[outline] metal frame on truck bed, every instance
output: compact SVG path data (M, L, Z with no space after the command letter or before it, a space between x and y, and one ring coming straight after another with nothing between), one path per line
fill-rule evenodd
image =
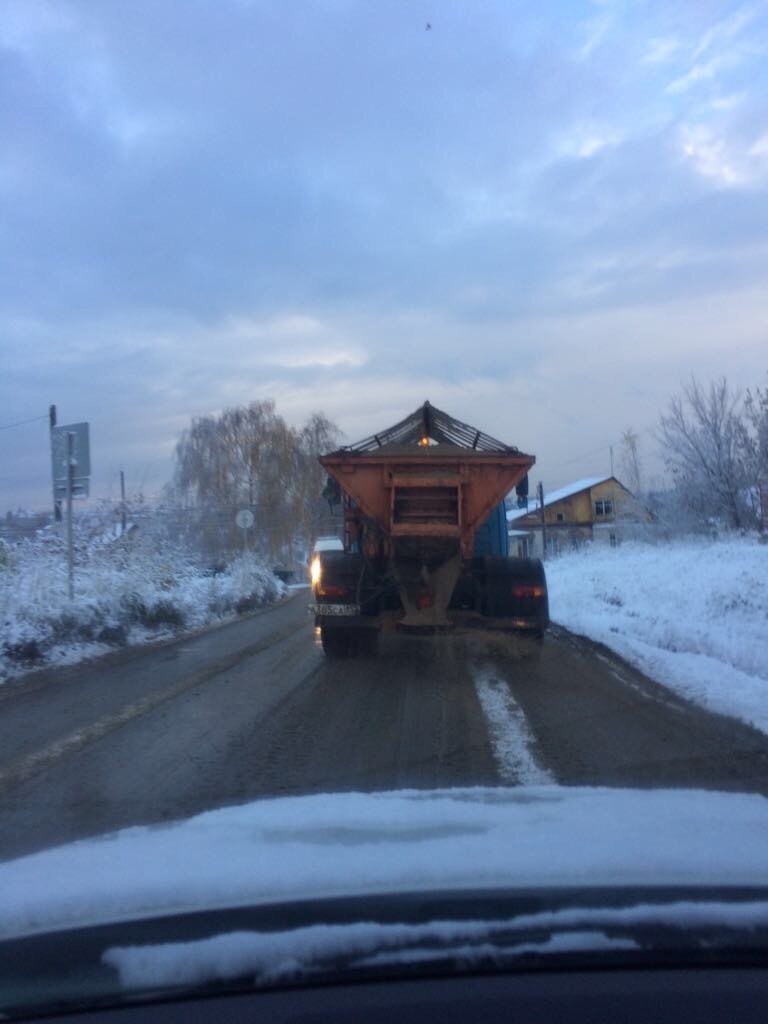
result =
M454 418L427 403L399 423L360 442L320 457L319 461L338 486L344 512L344 552L321 552L313 609L326 653L343 653L356 631L367 630L369 640L381 626L416 627L447 627L468 616L495 626L543 631L548 622L546 583L539 561L508 558L505 525L491 534L497 538L490 554L479 555L475 548L477 530L493 516L504 516L503 498L514 487L527 494L527 475L536 459Z

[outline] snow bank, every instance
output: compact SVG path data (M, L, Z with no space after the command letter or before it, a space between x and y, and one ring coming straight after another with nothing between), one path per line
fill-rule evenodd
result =
M167 544L150 544L131 538L119 545L94 544L78 553L75 575L75 599L68 600L66 558L58 538L49 536L11 548L5 545L0 563L0 682L29 669L48 664L70 664L125 644L134 644L196 628L274 600L285 592L285 586L254 555L244 554L234 559L222 573L205 572Z
M734 716L768 733L768 546L753 538L675 541L657 545L627 543L615 548L589 547L546 563L552 620L574 631L604 643L660 682L716 712Z
M312 795L259 801L214 811L164 826L136 827L0 863L0 937L175 911L366 893L509 887L661 885L765 885L768 881L768 802L763 796L684 790L637 790L546 786ZM551 920L553 925L583 924L583 910L575 920Z

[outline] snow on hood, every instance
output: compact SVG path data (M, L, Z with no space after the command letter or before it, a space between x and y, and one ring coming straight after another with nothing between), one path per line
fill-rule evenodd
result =
M259 801L209 812L177 823L135 828L59 847L0 864L0 937L192 910L343 895L422 890L607 885L768 885L768 801L763 796L688 790L641 791L620 789L539 786L317 795Z

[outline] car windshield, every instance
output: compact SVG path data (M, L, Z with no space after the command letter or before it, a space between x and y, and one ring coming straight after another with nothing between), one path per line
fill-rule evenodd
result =
M627 957L658 933L684 946L704 918L729 934L746 921L763 943L768 877L768 374L767 370L768 14L761 3L484 2L197 0L0 0L0 396L0 942L36 941L69 956L92 941L103 974L79 993L209 980L214 962L267 978L299 973L317 954L315 926L327 926L321 960L373 969L441 960L447 946L539 958L587 951ZM32 1000L39 983L0 980L0 1012ZM211 941L181 974L173 943ZM167 957L135 959L131 948L168 942ZM175 914L172 932L129 930ZM78 967L69 967L68 998L77 998ZM194 914L224 914L204 929Z

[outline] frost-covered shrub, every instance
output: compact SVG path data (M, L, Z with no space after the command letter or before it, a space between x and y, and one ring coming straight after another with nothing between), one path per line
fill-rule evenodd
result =
M11 563L11 547L4 541L0 538L0 572L8 570Z
M275 600L285 592L285 587L254 554L241 554L215 576L195 565L168 542L144 537L138 531L103 542L104 534L94 533L95 540L90 545L79 543L75 566L75 598L68 600L65 552L60 536L46 528L33 540L11 547L0 569L0 680L20 671L48 663L66 663L115 647L202 626Z
M182 610L169 598L156 601L149 606L142 606L142 613L140 618L141 624L148 629L153 630L163 627L170 627L176 629L183 629L185 625L185 617ZM172 589L170 585L166 584L166 589Z

